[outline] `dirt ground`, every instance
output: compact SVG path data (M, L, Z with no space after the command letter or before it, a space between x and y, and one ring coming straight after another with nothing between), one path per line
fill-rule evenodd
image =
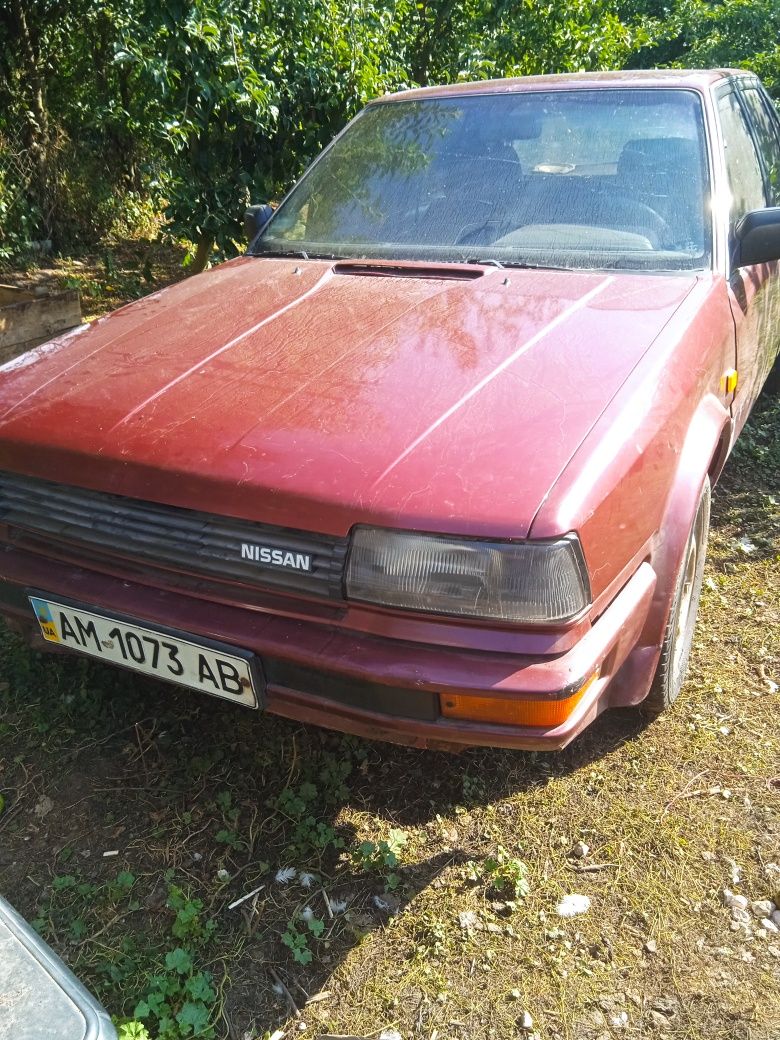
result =
M780 1035L780 933L767 926L761 900L780 901L780 397L765 393L714 494L710 555L689 680L675 709L649 726L634 712L610 712L567 750L554 756L477 749L455 756L351 739L233 707L74 658L33 653L7 631L0 635L0 888L120 1019L136 1021L123 1036L258 1038L275 1034L372 1036L391 1029L408 1038L587 1040L651 1037L697 1040L776 1040ZM116 263L102 296L89 289L96 313L118 302L123 280L137 277L140 291L177 272L170 259L150 272ZM576 917L559 917L556 906L569 895L587 895L590 909ZM60 269L50 277L90 280L106 267L99 257L92 267Z

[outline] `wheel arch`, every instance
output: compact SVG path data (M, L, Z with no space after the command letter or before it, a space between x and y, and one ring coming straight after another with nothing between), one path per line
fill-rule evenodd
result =
M706 478L714 485L722 470L731 448L733 423L730 412L716 396L708 395L702 401L693 418L685 437L663 515L662 522L654 543L650 562L657 576L656 587L651 608L640 642L643 646L660 646L671 606L676 578Z

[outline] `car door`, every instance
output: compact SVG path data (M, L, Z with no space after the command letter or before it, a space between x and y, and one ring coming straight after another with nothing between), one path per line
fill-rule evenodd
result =
M755 81L747 80L744 84L730 83L719 95L717 102L725 153L725 162L731 195L730 233L746 212L780 204L780 132L776 118ZM769 372L780 345L780 262L775 262L732 269L729 280L730 302L736 329L738 381L733 405L736 433L742 428Z

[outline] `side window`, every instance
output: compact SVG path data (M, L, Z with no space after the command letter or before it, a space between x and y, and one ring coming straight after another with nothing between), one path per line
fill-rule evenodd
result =
M733 221L739 220L747 211L766 207L763 176L758 156L743 113L735 93L731 92L719 99L718 106L723 134L726 164L732 198L731 215Z
M767 107L770 103L754 86L743 90L742 95L755 131L765 168L769 191L768 204L777 206L780 202L780 124Z

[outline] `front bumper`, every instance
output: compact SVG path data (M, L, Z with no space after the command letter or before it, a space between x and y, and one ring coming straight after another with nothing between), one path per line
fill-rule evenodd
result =
M544 655L515 654L431 645L352 632L322 623L283 617L243 607L225 605L100 574L8 547L0 553L0 612L32 634L37 630L25 590L33 588L107 611L127 615L154 626L165 626L253 651L260 657L267 681L267 710L284 717L366 737L421 747L496 746L534 750L556 750L565 746L611 703L636 702L647 691L655 654L637 645L651 606L656 574L644 562L586 634L564 653ZM599 669L599 675L563 724L549 728L490 724L442 718L439 711L439 696L454 694L536 700L567 698ZM627 698L620 688L628 674L634 688Z

